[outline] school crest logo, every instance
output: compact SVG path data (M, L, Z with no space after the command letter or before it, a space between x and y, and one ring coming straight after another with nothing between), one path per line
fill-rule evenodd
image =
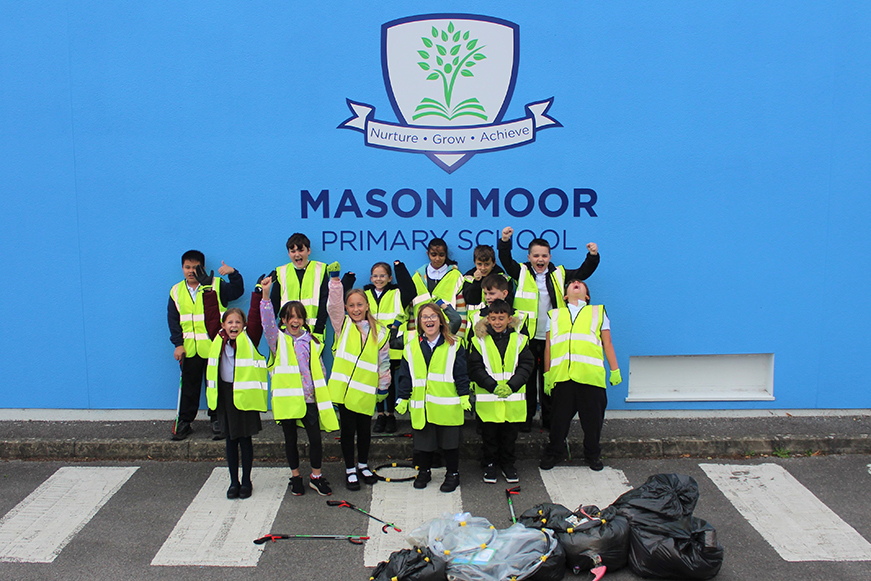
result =
M398 123L375 120L375 107L364 103L345 99L353 115L338 127L363 132L367 146L397 151L423 153L446 172L453 173L476 154L526 145L535 141L537 131L562 125L547 114L554 98L527 104L525 118L503 121L515 87L519 62L519 25L493 17L462 14L415 15L382 24L381 39L382 71L386 89Z

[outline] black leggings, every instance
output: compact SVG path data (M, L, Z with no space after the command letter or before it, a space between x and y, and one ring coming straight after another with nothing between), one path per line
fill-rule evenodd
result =
M308 436L310 464L312 469L320 469L322 465L322 459L323 451L317 403L307 403L305 416L301 420ZM300 459L297 441L297 420L293 419L280 420L284 434L286 455L289 467L293 470L298 470L300 463Z
M242 473L241 484L245 486L251 486L251 474L253 462L253 444L252 437L248 436L233 440L226 438L226 456L231 479L231 484L239 484L239 478L238 473L240 458L240 449L241 451Z
M343 405L339 405L341 427L340 432L342 452L347 469L355 467L354 456L354 442L356 434L358 462L367 465L371 439L371 416L349 410Z

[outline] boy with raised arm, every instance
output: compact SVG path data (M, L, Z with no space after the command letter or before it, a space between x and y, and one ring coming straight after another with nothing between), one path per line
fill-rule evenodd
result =
M584 261L578 268L570 270L561 265L554 266L551 262L550 243L540 238L532 239L528 248L528 262L521 264L515 261L511 254L513 227L504 228L497 244L498 256L506 273L516 281L517 287L513 305L519 316L525 316L529 331L530 345L535 361L535 366L527 387L527 419L520 431L529 432L537 406L537 398L541 401L541 422L543 428L550 429L551 400L543 391L543 370L542 363L546 336L545 321L550 310L563 305L564 282L570 278L585 280L596 270L600 259L596 243L587 243L588 253Z

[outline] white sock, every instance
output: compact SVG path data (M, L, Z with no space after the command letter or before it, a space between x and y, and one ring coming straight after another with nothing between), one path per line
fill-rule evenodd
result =
M357 482L357 472L356 468L346 468L346 477L348 481L353 482Z

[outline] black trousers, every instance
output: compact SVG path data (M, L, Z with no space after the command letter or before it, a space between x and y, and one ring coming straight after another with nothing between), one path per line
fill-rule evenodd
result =
M607 402L607 391L603 388L571 381L556 383L551 393L553 409L551 420L550 439L548 452L555 456L562 456L566 449L566 440L572 419L577 412L584 434L584 455L587 460L598 460L601 455L600 439Z
M544 394L544 382L543 377L544 369L543 365L545 345L545 340L530 339L529 343L530 349L534 359L534 366L526 387L527 415L526 419L528 423L532 421L534 415L539 401L541 405L541 418L542 424L545 428L551 424L551 409L552 407L551 396Z
M322 465L323 448L321 436L318 407L316 403L306 403L306 415L301 419L309 440L309 452L311 468L320 469ZM284 419L281 423L285 439L285 452L289 467L293 470L299 469L300 461L297 433L297 420L291 419Z
M349 410L343 405L339 405L341 450L345 461L346 468L352 468L356 466L354 459L354 444L356 435L357 451L357 461L362 464L367 464L371 440L371 416Z
M494 422L482 422L483 465L492 464L506 468L513 467L516 461L515 448L520 424L507 422L498 423Z
M179 420L188 422L192 422L196 417L199 407L202 387L208 360L197 355L185 358L181 374L181 393L179 405ZM210 411L210 417L214 416L214 413Z

